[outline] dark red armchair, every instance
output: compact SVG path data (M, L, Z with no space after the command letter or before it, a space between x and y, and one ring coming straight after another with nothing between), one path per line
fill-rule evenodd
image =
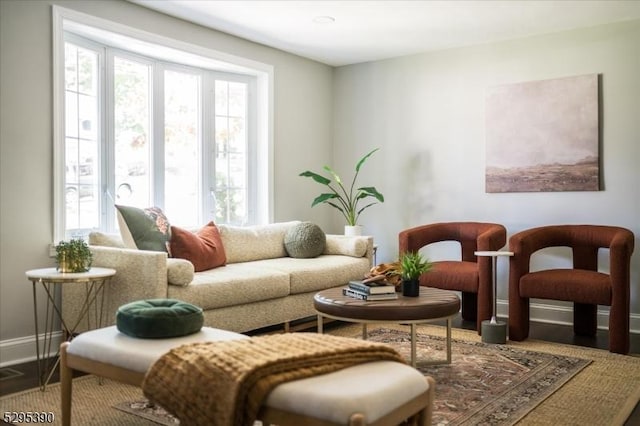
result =
M574 303L573 316L574 333L578 335L595 335L597 328L597 305L610 306L609 315L609 351L626 355L629 351L630 283L630 261L634 248L634 234L627 229L613 226L583 225L555 225L535 228L516 233L509 240L510 249L515 254L510 260L509 293L509 339L519 341L526 339L529 333L529 299L534 298L570 301ZM548 247L570 247L572 251L573 268L530 271L530 258L535 252ZM598 272L598 250L602 248L609 248L609 273Z
M461 255L459 260L435 261L431 270L420 277L420 285L462 292L462 315L463 319L476 322L478 333L481 333L481 322L492 317L493 303L492 262L490 257L478 257L473 254L477 251L497 251L506 245L506 229L501 224L473 222L446 222L420 226L402 231L399 235L399 250L401 254L407 251L415 252L430 244L447 241L455 241L460 243Z

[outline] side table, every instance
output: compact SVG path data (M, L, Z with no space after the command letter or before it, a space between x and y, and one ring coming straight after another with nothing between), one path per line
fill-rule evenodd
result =
M490 321L482 321L481 328L482 342L487 343L493 343L502 344L506 343L506 336L507 324L502 321L497 321L497 268L497 258L500 256L513 256L515 253L508 251L477 251L473 253L477 256L483 256L492 257L492 275L493 297L493 306L492 317Z
M32 282L35 325L38 376L41 390L44 391L52 375L59 363L59 348L56 352L55 360L51 360L50 356L54 323L56 318L60 321L65 340L70 342L80 322L86 319L90 328L92 318L97 328L101 327L103 318L103 309L106 297L108 297L107 284L112 276L116 273L115 269L92 267L89 271L78 273L61 273L55 268L46 268L30 270L26 272L27 279ZM56 287L65 285L84 285L86 290L79 316L73 324L67 324L60 309L55 302ZM40 337L38 324L38 309L36 288L39 282L47 295L45 315L45 326L42 347L40 345Z

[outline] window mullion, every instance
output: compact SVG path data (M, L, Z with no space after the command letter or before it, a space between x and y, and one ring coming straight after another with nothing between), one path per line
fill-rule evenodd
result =
M165 209L165 124L164 97L165 99L164 86L164 66L157 62L152 65L153 72L152 73L150 105L152 113L151 116L152 123L150 127L151 131L150 140L152 140L151 149L151 164L153 165L151 179L152 184L153 204L163 209Z
M247 138L247 164L248 182L253 183L259 181L260 167L258 160L257 131L257 111L255 98L256 88L256 83L255 79L251 79L248 83L247 98L247 106L246 117L248 117L246 130ZM260 192L257 185L249 184L247 190L248 219L250 223L257 223L258 219L258 213L257 208L259 204L258 197ZM262 196L268 195L268 191L262 191Z
M103 211L105 220L103 227L108 232L116 232L116 212L115 208L116 200L115 175L115 128L114 107L115 103L114 96L114 50L106 48L104 72L103 72L105 84L103 89L104 121L104 125L102 135L104 142L102 148L103 160L101 163L103 169L102 174L105 190L103 199L105 203Z
M202 166L203 174L202 193L203 207L202 209L204 218L215 218L215 162L215 113L214 109L215 95L214 87L215 81L213 73L209 72L203 75L201 111L202 135Z

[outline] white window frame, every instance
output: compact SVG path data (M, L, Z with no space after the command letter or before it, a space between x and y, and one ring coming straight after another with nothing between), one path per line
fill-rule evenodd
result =
M255 92L257 112L249 116L255 121L256 136L256 149L254 159L263 159L255 164L249 164L250 173L256 173L258 186L250 187L249 197L255 197L258 206L256 212L249 212L255 223L260 224L272 222L274 209L273 178L273 105L274 67L270 65L152 33L69 9L52 5L53 31L53 142L54 146L53 189L54 200L53 225L53 241L57 242L65 238L64 169L65 165L64 150L65 137L64 128L64 31L81 32L85 31L96 38L108 36L111 41L117 39L130 50L135 50L137 45L151 44L161 46L171 55L179 55L184 63L225 72L244 74L255 77ZM103 180L102 194L104 198L107 188ZM203 191L209 188L203 185ZM207 108L203 107L203 115Z

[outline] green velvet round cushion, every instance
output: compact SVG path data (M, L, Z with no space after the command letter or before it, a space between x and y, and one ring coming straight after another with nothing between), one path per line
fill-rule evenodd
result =
M204 321L203 311L200 307L175 299L149 299L132 302L119 307L116 314L116 321L117 329L124 334L132 337L158 339L184 336L198 332L202 328Z
M326 243L326 235L319 226L310 222L301 222L288 230L285 235L284 240L285 249L289 256L295 258L311 258L316 257L323 253Z

